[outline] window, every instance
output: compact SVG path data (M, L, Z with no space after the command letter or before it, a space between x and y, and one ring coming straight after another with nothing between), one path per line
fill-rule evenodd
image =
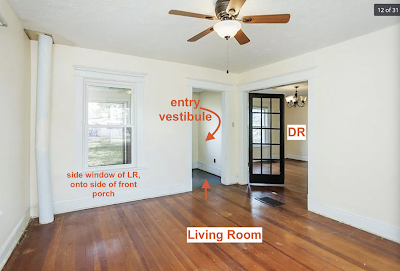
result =
M75 167L77 171L116 171L134 168L143 167L143 153L141 145L143 137L143 120L144 74L126 73L80 67L75 67L76 91L76 127Z
M88 85L86 92L86 110L87 122L85 126L87 133L86 149L87 153L87 166L91 167L121 165L131 164L134 162L132 150L132 135L134 127L134 117L131 116L134 111L132 100L132 89L126 88L103 87L92 85Z
M268 120L267 116L268 109L266 108L253 108L252 112L257 113L262 113L260 114L252 114L253 118L253 142L259 142L264 144L269 143L269 133L264 130L261 129L264 128L268 128Z

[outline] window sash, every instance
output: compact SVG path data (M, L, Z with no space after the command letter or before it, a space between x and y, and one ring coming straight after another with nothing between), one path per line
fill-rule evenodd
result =
M136 155L137 151L137 139L136 132L137 134L136 117L136 112L137 108L136 101L136 92L134 86L120 85L111 83L107 83L95 82L86 81L84 88L84 100L83 104L84 108L83 117L84 118L83 125L83 159L82 159L84 171L105 171L120 170L135 167L137 166L137 159ZM131 128L131 146L130 150L131 154L131 163L127 164L112 165L102 166L98 166L90 167L88 162L89 160L89 146L88 142L89 138L89 128ZM89 88L90 86L103 87L119 88L123 88L131 91L130 112L130 124L119 125L113 124L102 125L95 124L97 125L88 124L89 118L88 120ZM121 103L121 101L111 99L108 101L101 101L104 102L110 102Z

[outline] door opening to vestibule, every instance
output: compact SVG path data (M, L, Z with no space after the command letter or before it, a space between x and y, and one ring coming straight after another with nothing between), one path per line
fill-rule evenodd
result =
M206 141L208 133L213 133L220 124L221 119L220 119L214 114L199 108L204 108L213 111L221 118L222 114L222 92L214 91L210 91L203 89L194 88L193 90L192 99L200 101L200 106L193 105L192 109L193 115L205 113L211 115L211 120L207 121L192 121L192 188L202 187L206 179L210 185L221 184L222 164L222 136L221 126L213 136L214 139Z

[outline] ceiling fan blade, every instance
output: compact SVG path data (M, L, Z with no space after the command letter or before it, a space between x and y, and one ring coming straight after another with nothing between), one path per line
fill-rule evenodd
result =
M212 20L216 20L216 17L214 16L201 14L189 12L176 10L170 10L169 13L170 14L174 15L190 17L204 19Z
M226 12L231 13L228 11L234 10L235 12L233 13L234 15L238 14L242 7L246 1L247 0L230 0L229 4L227 8Z
M242 45L243 45L251 41L250 40L247 36L246 36L242 30L239 30L237 34L236 33L235 38L241 46Z
M247 16L243 16L242 21L244 23L250 23L248 24L255 23L285 23L289 22L290 18L290 14L277 14L275 15L265 15Z
M204 31L200 33L188 40L188 42L194 42L200 39L214 31L213 27L211 27L209 28Z

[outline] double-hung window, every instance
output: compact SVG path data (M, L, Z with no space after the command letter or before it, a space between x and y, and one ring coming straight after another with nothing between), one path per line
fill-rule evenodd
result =
M86 158L87 168L96 167L103 167L121 165L135 165L135 159L132 144L134 140L135 128L134 124L135 116L134 100L133 96L134 90L130 88L124 87L101 86L94 84L88 84L86 90L86 126L85 124L86 135L85 148L87 152Z
M82 171L117 171L132 168L143 167L143 153L142 148L143 130L144 74L109 71L80 67L75 67L76 87L76 120L75 169Z

